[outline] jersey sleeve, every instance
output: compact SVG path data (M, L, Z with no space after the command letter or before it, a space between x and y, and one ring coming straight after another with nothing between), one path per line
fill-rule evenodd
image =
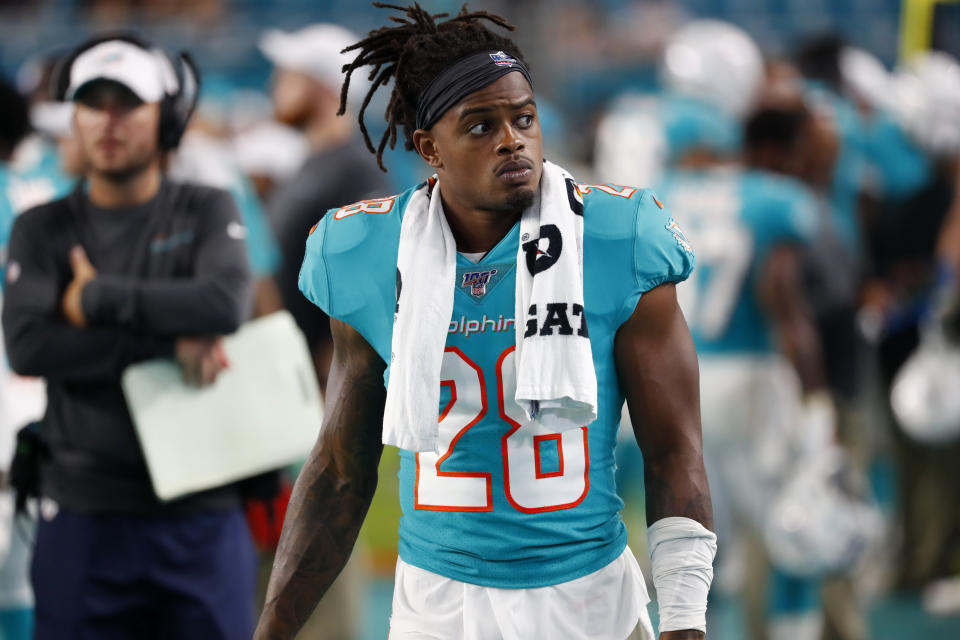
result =
M361 334L385 360L389 357L395 295L396 264L399 241L401 201L405 195L388 199L379 199L365 210L360 204L329 210L311 230L307 238L304 258L299 277L299 290L312 302L331 317L347 323Z
M632 313L638 301L643 294L664 283L679 283L688 278L695 266L695 257L693 248L671 213L652 191L647 189L641 192L636 209L633 244L633 279L632 288L619 313L618 325L625 321Z
M331 297L328 285L328 266L324 254L324 243L327 237L328 224L331 212L327 211L322 217L311 229L306 240L305 254L299 275L298 286L303 295L323 311L333 317L337 317L331 302Z
M818 212L816 199L803 185L781 179L776 185L776 189L770 191L768 204L762 218L766 230L765 234L770 245L781 244L798 244L803 245L812 242L816 234L818 225Z

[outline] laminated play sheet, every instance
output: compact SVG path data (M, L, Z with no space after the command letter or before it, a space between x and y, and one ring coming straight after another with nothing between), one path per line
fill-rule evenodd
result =
M230 367L221 372L214 385L200 389L185 385L178 364L171 360L154 360L130 366L123 374L123 387L157 496L167 501L189 493L209 489L304 459L316 441L323 416L322 402L311 357L304 337L287 311L282 311L247 323L235 334L223 339Z

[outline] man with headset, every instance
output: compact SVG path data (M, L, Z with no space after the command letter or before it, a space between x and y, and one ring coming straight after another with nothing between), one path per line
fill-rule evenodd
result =
M88 168L83 180L69 196L28 211L17 219L11 232L3 323L10 365L21 374L45 377L48 385L48 408L40 430L51 451L42 466L40 518L32 574L36 600L36 638L250 638L253 622L254 554L237 493L233 487L221 487L162 504L154 494L120 384L122 370L131 363L161 356L177 360L188 384L211 384L227 363L219 337L237 329L250 309L251 278L243 243L245 231L231 198L224 192L164 178L165 154L177 146L197 99L197 76L187 55L173 60L136 37L114 36L87 42L65 60L56 79L59 97L75 102L74 129Z

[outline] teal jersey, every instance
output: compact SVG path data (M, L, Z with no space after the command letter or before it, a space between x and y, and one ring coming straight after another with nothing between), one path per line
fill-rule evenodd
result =
M20 144L15 163L7 164L0 164L0 291L5 287L6 280L5 271L10 231L15 217L29 208L63 197L73 188L74 180L65 174L61 168L56 149L39 138L33 137Z
M878 191L884 198L901 199L908 197L927 184L933 177L932 162L922 150L914 143L892 115L884 111L876 111L865 130L865 148L870 166L876 176Z
M701 355L741 353L771 353L775 348L773 337L756 293L759 277L770 250L781 244L804 244L812 241L817 229L817 206L812 194L800 183L788 178L758 171L743 171L725 168L705 171L674 171L657 187L698 250L699 266L692 279L678 288L681 302L698 351Z
M722 155L737 153L741 143L742 133L738 122L714 106L697 99L673 93L666 93L658 99L659 116L672 160L677 160L686 152L697 149L709 150Z
M865 185L865 177L870 168L868 161L868 138L863 121L855 105L840 95L816 83L809 83L808 98L812 103L826 109L830 114L837 132L837 154L829 190L830 220L832 229L852 254L859 256L862 252L861 231L858 212L860 194Z
M400 498L403 514L400 525L400 556L409 564L467 583L506 588L527 588L556 584L591 573L615 559L625 549L627 533L618 513L623 505L616 492L614 450L624 398L613 362L614 335L644 293L662 283L682 281L690 274L695 261L688 242L652 192L623 187L581 185L584 202L584 285L586 320L575 312L566 319L574 328L588 327L598 384L598 418L592 424L562 433L533 433L514 397L515 299L519 222L478 264L458 255L454 300L441 372L439 454L401 451ZM309 235L299 285L304 294L324 311L358 330L386 362L390 358L401 219L413 189L397 197L368 201L328 212Z

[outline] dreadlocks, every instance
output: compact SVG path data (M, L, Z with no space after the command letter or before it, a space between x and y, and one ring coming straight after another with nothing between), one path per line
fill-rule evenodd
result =
M373 6L404 12L405 17L390 16L390 20L399 26L381 28L370 32L367 37L342 51L360 50L353 62L343 67L346 77L342 86L339 115L344 114L351 76L355 70L365 66L373 67L369 74L371 85L357 117L368 149L376 154L379 167L386 172L382 157L387 144L395 148L398 127L403 126L406 150L413 150L412 134L415 130L418 99L437 74L461 57L487 50L504 50L521 59L517 46L507 38L491 32L482 23L483 19L510 31L515 28L503 18L485 11L468 12L465 3L457 16L438 23L436 19L447 17L446 13L431 15L417 4L405 7L374 1ZM379 86L387 84L392 78L394 85L385 114L387 128L375 149L364 121L365 111Z

